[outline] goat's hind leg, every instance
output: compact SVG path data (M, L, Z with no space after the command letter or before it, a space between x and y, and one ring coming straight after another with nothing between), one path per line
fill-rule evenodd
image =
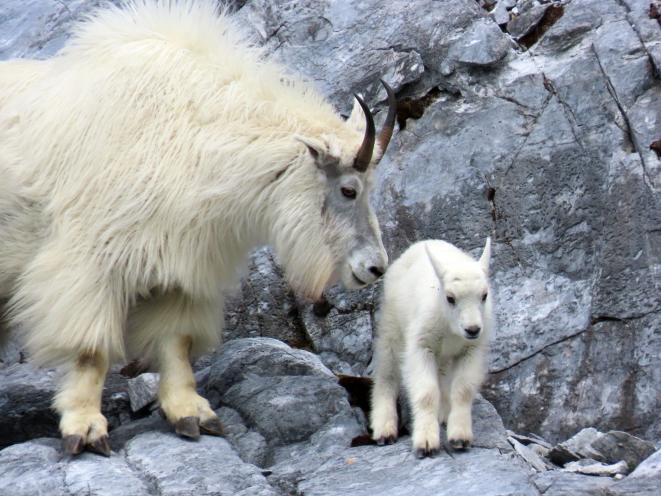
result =
M65 451L70 454L80 453L85 447L89 450L109 457L111 452L108 441L107 420L101 413L101 401L102 391L108 367L108 359L103 353L99 352L80 354L72 367L66 374L60 390L55 399L55 407L61 415L60 426Z
M207 349L217 344L221 312L218 302L208 302L195 300L179 291L173 291L139 303L130 316L129 347L132 351L142 350L156 365L160 374L160 380L158 396L161 409L167 419L174 427L177 434L191 438L198 438L200 434L223 435L222 424L206 399L197 394L195 380L190 360L192 348Z

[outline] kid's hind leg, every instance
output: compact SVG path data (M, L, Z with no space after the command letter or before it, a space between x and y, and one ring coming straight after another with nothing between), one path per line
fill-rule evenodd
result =
M399 368L399 355L396 338L393 334L395 330L384 316L379 326L380 330L380 335L375 341L374 355L375 365L374 382L371 399L371 420L372 438L380 445L393 443L397 439L398 431L397 399L400 388L401 376Z
M98 352L79 355L74 365L66 374L60 390L55 399L55 407L61 415L60 426L65 451L70 454L80 453L85 447L89 450L109 457L111 452L108 441L107 420L101 413L101 401L102 391L108 367L108 360L104 353Z
M179 292L172 292L140 303L131 316L129 337L132 349L148 349L154 360L160 373L160 380L158 396L161 408L167 420L172 424L179 435L196 439L202 433L214 435L223 435L223 426L206 399L197 394L195 380L191 364L191 350L199 346L201 342L206 343L204 347L213 346L217 340L219 323L219 304L194 300Z

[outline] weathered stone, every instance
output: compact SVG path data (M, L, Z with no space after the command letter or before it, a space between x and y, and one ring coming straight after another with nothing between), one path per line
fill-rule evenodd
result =
M522 11L516 16L511 19L507 24L507 30L515 39L519 40L529 33L539 24L550 5L532 4L530 8Z
M506 25L510 19L510 15L507 2L500 0L496 5L490 13L491 16L498 25Z
M602 476L613 476L618 474L623 475L628 473L629 469L627 463L622 460L613 464L605 464L589 458L567 463L562 470L574 473L579 473L587 475Z
M304 327L315 352L318 353L323 363L336 373L360 376L364 374L372 355L373 324L372 317L374 309L372 305L374 290L370 288L351 295L333 288L325 294L330 309L324 316L316 316L313 305L306 305L301 312Z
M323 365L317 356L307 351L293 349L280 341L270 338L245 338L228 342L216 354L207 379L207 393L210 400L219 403L221 395L234 385L242 381L253 377L304 376L314 376L334 380L334 374Z
M549 468L544 460L534 451L510 436L508 439L516 451L532 468L538 472L544 472Z
M661 449L644 461L627 477L623 480L610 487L609 496L650 496L658 494L659 487L661 487Z
M157 396L159 383L159 373L143 373L136 377L128 380L128 394L132 411L136 412L144 407L157 400Z
M624 460L628 466L628 471L632 471L644 460L651 456L655 451L655 445L625 432L617 431L610 431L594 440L591 444L591 448L601 455L595 459L609 463L614 463L618 460Z
M218 357L210 372L207 388L210 398L234 409L239 412L250 428L254 428L273 445L281 445L304 440L319 430L337 414L354 418L345 390L338 383L334 375L322 365L318 357L308 352L292 349L280 342L267 338L248 338L230 342ZM360 430L356 422L356 431Z
M62 482L63 474L61 468L58 463L60 456L56 448L59 444L58 440L49 439L45 440L38 440L23 444L17 444L0 451L0 496L32 496L36 494L46 494L56 496L66 496L67 492Z
M486 19L474 23L451 47L449 51L449 57L457 62L477 66L489 66L493 65L505 57L510 48L509 41L496 24Z
M276 337L294 346L303 346L307 344L300 320L294 295L284 279L281 268L276 264L272 252L266 248L261 248L253 253L246 278L242 281L240 291L227 299L226 305L224 336L227 340L243 337Z
M380 494L399 496L428 494L440 495L478 495L493 494L519 496L539 494L529 479L529 469L516 458L500 455L497 451L475 448L451 457L443 453L434 458L418 460L412 455L409 438L402 438L396 444L382 447L369 446L340 450L323 457L320 463L312 458L290 458L271 467L273 474L268 479L275 485L292 493L312 494L320 496L329 495L351 494L356 496Z
M533 479L534 484L544 496L605 496L609 495L608 489L613 486L615 481L611 478L590 476L574 473L565 472L557 470L551 470L536 475Z
M266 441L262 435L257 432L248 430L238 412L227 407L223 407L216 411L223 425L224 436L232 445L244 462L263 467L268 457L269 451Z
M270 486L257 467L243 462L225 439L209 436L202 436L197 442L187 442L172 434L146 433L131 440L126 447L126 459L130 465L136 467L146 479L156 486L157 493L164 496L192 494L199 495L219 494L223 495L262 496L269 496L278 494Z

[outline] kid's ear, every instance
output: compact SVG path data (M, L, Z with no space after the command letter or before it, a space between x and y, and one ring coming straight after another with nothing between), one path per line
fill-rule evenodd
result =
M425 245L425 249L428 257L431 263L433 269L440 283L443 284L444 271L441 265L437 261L434 257L429 248L426 242Z
M482 255L480 256L479 262L485 274L489 275L489 269L491 254L491 242L490 237L487 237L486 240Z

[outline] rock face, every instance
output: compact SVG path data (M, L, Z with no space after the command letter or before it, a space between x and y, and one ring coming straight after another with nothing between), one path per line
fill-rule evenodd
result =
M661 8L657 0L460 0L376 1L255 0L230 2L250 36L272 56L308 78L344 113L348 113L353 92L361 92L377 113L384 105L379 76L391 83L400 98L399 128L376 174L373 197L391 260L411 243L424 238L443 238L478 255L487 234L493 241L492 275L498 322L485 394L510 430L538 434L555 444L587 427L626 432L658 443L661 439L658 396L661 389L661 159L650 145L661 138L661 28L649 4ZM0 473L0 494L175 494L457 494L656 494L660 483L658 450L622 481L552 470L534 473L509 446L502 426L488 403L476 403L476 448L468 453L417 462L412 459L407 437L390 447L349 447L352 437L365 430L365 418L334 379L333 373L369 375L372 339L378 318L378 286L350 294L333 287L322 304L296 301L270 251L261 248L250 261L250 273L227 306L226 339L255 338L228 342L223 352L203 359L202 386L228 427L227 440L207 438L193 444L174 438L163 421L145 411L131 412L125 379L112 373L103 406L111 421L114 455L106 461L87 454L73 461L63 457L57 442L37 437L57 435L57 420L50 407L55 377L52 371L36 371L21 362L20 350L13 342L0 356ZM94 1L3 0L0 4L0 58L53 56L66 40L71 24L102 2ZM263 337L275 338L318 355L295 350Z

